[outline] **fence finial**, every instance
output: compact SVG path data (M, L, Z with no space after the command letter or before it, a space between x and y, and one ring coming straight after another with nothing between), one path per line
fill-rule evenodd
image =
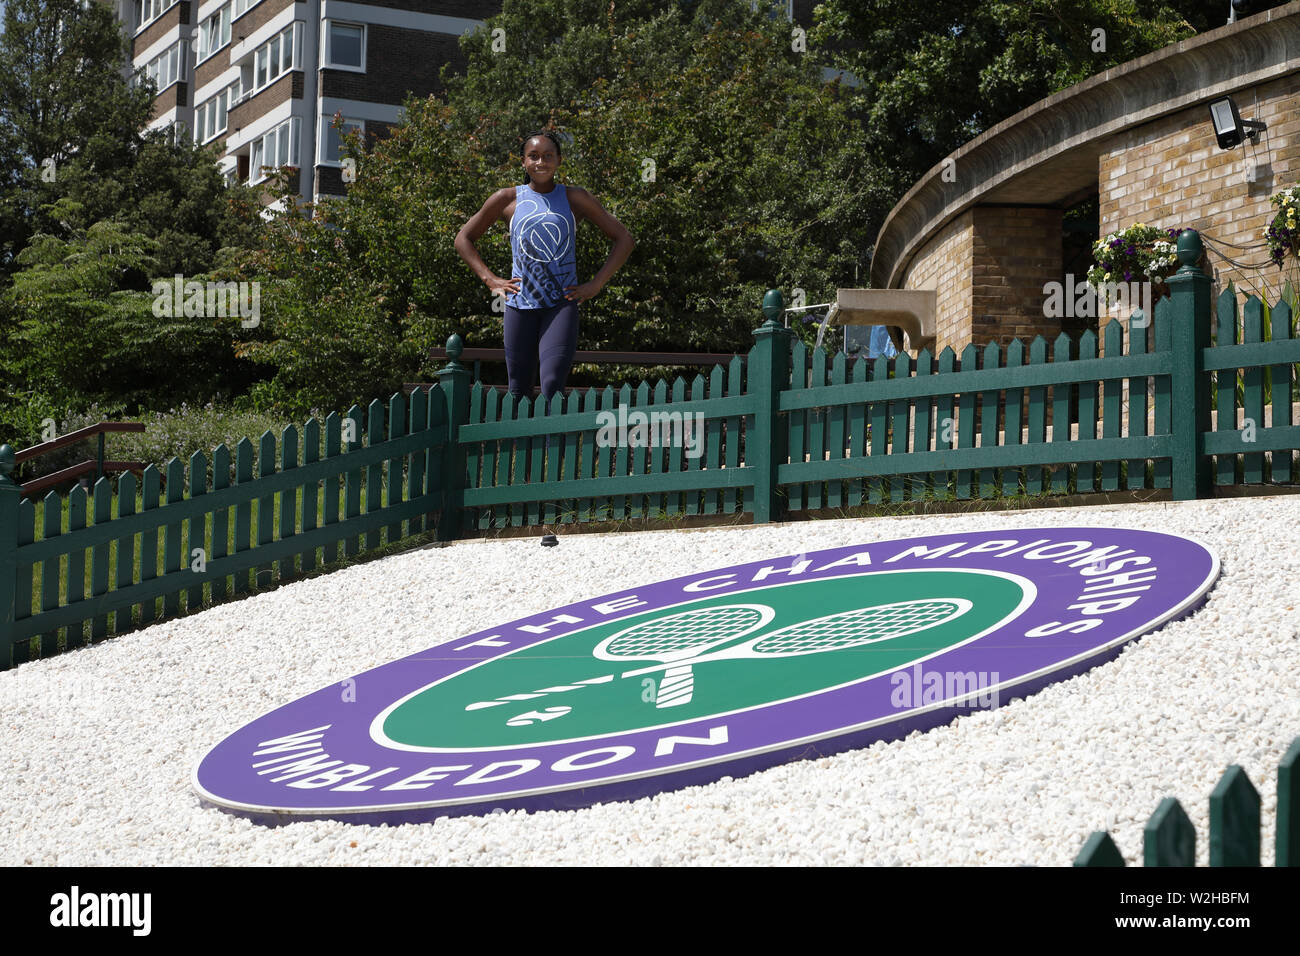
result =
M459 362L464 350L463 340L458 333L454 333L447 338L446 348L447 364L440 370L438 374L448 371L464 371L465 367Z
M766 318L765 325L769 327L777 327L782 325L782 317L784 313L784 302L782 292L778 289L769 289L763 298L762 310Z
M13 448L8 444L0 445L0 477L8 479L13 473L15 469L15 453Z
M1198 232L1193 229L1186 229L1179 235L1176 245L1176 253L1181 265L1179 273L1198 272L1197 264L1204 254L1204 247Z

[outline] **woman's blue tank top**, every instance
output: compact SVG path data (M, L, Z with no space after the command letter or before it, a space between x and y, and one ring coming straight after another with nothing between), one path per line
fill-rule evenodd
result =
M576 227L564 185L557 183L549 193L538 193L528 184L517 185L515 210L510 223L512 266L511 276L520 278L520 292L507 295L505 303L519 309L544 308L565 302L566 286L577 285L575 249Z

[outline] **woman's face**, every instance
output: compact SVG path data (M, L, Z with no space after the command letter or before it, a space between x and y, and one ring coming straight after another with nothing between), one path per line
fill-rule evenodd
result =
M553 142L548 137L532 137L525 145L523 162L524 170L534 182L545 182L552 177L561 160Z

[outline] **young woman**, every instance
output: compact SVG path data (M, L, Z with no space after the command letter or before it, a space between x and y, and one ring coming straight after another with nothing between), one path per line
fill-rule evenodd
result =
M583 188L556 183L554 177L561 162L560 142L550 131L534 134L525 141L523 160L525 183L496 191L456 234L455 249L493 293L505 293L504 338L510 392L518 398L530 395L539 373L542 395L547 400L564 386L573 361L578 335L578 303L595 297L632 252L635 242L629 231ZM597 274L584 284L577 281L575 249L577 220L589 219L615 242L608 258ZM511 279L498 278L484 263L473 243L503 215L508 219L512 253Z

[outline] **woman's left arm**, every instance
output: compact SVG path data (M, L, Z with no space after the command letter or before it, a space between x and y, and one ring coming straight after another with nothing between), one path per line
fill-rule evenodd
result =
M595 297L630 255L635 245L635 240L627 228L601 206L597 199L582 187L567 187L567 196L571 209L581 217L591 221L613 240L614 244L605 263L593 278L587 282L574 286L567 286L566 298L580 302Z

